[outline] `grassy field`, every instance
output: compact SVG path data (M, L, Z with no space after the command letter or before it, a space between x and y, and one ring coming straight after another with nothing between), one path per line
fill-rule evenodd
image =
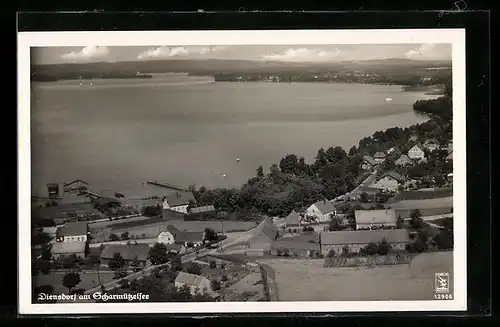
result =
M390 204L391 208L396 209L418 209L422 210L424 209L447 208L453 208L453 197L445 197L432 199L418 200L404 200L396 202Z
M62 281L64 276L66 272L52 271L46 275L41 274L34 277L34 284L37 286L46 285L48 284L54 287L54 294L68 294L68 289L62 285ZM85 271L80 273L81 282L74 288L90 289L99 286L97 271ZM100 276L101 282L104 284L111 282L113 280L114 272L108 271L101 271Z
M275 279L277 287L279 301L344 301L409 300L432 300L434 292L434 272L453 272L453 252L441 252L439 253L425 253L415 257L411 265L386 266L371 268L323 268L323 260L289 260L283 259L265 260L265 262L275 270Z

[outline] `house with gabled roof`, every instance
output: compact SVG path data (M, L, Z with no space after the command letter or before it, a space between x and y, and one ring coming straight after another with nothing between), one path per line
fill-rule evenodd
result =
M399 174L393 171L390 171L385 173L380 177L375 182L372 187L376 188L380 190L392 192L396 192L398 190L398 186L402 184L404 181L404 177Z
M361 168L364 170L371 170L378 165L377 164L373 157L366 155L365 155L361 163Z
M86 241L80 241L76 242L57 242L52 244L51 250L52 258L56 260L72 256L76 256L76 258L81 259L85 258L88 254L90 250Z
M396 227L397 223L397 218L396 213L394 209L381 209L377 210L355 210L356 229L365 229L378 228L383 226L388 227Z
M394 146L390 148L386 151L387 156L388 155L397 155L401 154L401 150L396 146Z
M118 253L123 259L125 263L129 264L135 261L141 266L143 267L148 265L148 260L150 248L149 244L106 244L102 250L100 256L100 260L102 265L108 265L110 261L114 259L115 254Z
M417 142L419 138L417 137L419 136L413 135L407 140L410 142Z
M188 191L175 191L165 196L163 204L163 209L168 209L186 214L188 213L188 207L191 203L196 205L196 200L192 192Z
M175 280L175 288L181 288L185 286L189 288L191 295L201 294L206 292L207 293L212 293L211 284L209 280L206 277L198 275L187 273L180 271Z
M66 222L65 224L57 229L56 236L57 241L62 242L86 242L88 237L89 231L87 222Z
M336 209L333 204L329 201L325 199L317 202L311 205L306 211L306 216L313 217L319 222L329 222L332 217L337 215Z
M384 162L386 158L386 154L384 152L380 151L375 153L373 159L374 157L374 160L377 164L380 163Z
M413 160L425 160L425 154L424 150L425 148L422 144L418 143L417 142L408 152L408 157Z
M389 229L387 230L368 230L344 231L322 232L320 235L320 241L321 253L326 256L332 249L337 254L341 253L344 247L348 247L350 251L356 253L369 244L372 243L378 244L384 240L395 250L404 250L407 244L411 242L408 231L405 229Z

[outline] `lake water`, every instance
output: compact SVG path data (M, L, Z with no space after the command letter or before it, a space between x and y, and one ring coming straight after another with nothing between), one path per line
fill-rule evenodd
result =
M239 186L254 174L260 164L266 169L286 154L293 153L312 161L319 147L340 146L347 150L362 138L394 126L405 127L428 119L424 116L414 114L412 104L417 100L437 97L418 92L403 92L399 86L387 86L355 84L287 83L214 83L203 77L164 76L151 79L107 80L94 80L91 85L80 85L78 81L32 84L32 167L33 193L46 194L45 183L82 179L88 181L94 190L112 187L119 190L135 183L155 179L186 187L191 184L219 187Z

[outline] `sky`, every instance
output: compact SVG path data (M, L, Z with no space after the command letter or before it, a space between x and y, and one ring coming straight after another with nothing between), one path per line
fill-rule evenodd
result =
M361 45L310 45L250 46L246 45L228 46L152 46L148 47L142 46L115 46L111 47L90 45L83 47L53 47L33 48L33 64L81 63L98 62L138 61L174 59L230 59L276 61L289 62L336 62L348 60L362 60L396 58L403 58L419 60L451 60L451 44L376 44L370 45L365 44Z

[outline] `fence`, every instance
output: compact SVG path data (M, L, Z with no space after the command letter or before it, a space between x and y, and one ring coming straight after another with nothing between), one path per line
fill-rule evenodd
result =
M275 276L274 271L272 268L267 265L263 264L259 264L260 269L264 286L264 291L265 295L269 302L270 301L279 301L278 298L277 289L274 280Z
M328 257L324 259L324 267L329 268L352 267L370 267L384 265L394 265L407 264L411 263L412 258L412 254L397 254L395 255L379 256L355 257L350 258L348 257Z

